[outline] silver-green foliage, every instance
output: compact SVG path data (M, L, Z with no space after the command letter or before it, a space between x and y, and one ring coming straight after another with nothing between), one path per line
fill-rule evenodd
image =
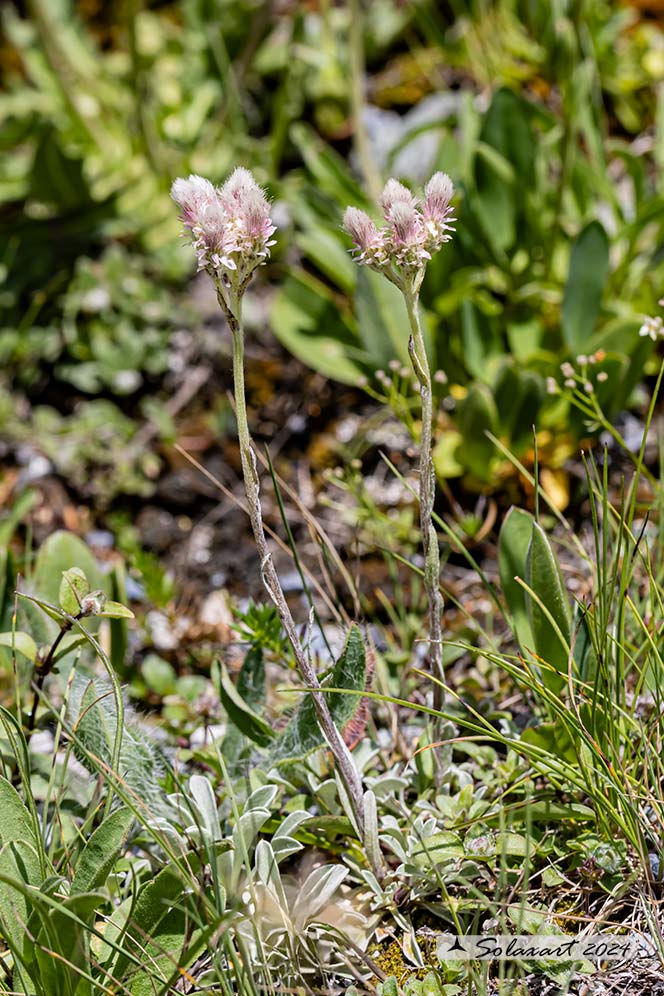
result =
M68 702L66 720L75 737L75 752L81 763L93 773L112 768L113 749L118 727L117 707L110 685L101 679L91 679L77 673L72 682ZM165 767L158 745L141 727L135 713L125 705L125 710L119 770L115 773L136 806L140 807L145 816L165 816L168 810L165 794L160 782L164 775Z

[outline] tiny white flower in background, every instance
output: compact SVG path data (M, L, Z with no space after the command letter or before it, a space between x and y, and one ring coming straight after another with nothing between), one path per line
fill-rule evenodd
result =
M569 378L564 381L564 386L568 387L569 388L574 388L576 385L576 381L573 379Z
M565 378L573 378L575 375L575 370L572 364L568 362L563 362L560 367L562 373Z
M270 206L264 192L247 169L239 167L230 176L221 188L214 187L210 181L197 175L175 179L171 189L171 196L180 207L182 222L191 235L200 270L206 270L213 277L222 277L226 284L236 289L242 286L254 269L268 258L270 247L275 244L271 237L275 230L270 215Z
M435 382L441 384L445 384L448 382L448 378L443 370L439 369L434 374L433 378Z
M649 337L654 341L663 335L663 321L661 317L657 316L658 317L646 317L639 330L639 335L643 337Z
M597 375L597 381L600 382L606 382L608 379L608 373L605 371L600 371Z
M588 364L588 358L585 354L581 354L577 356L576 360L579 365L584 365Z
M551 376L546 378L546 390L549 395L554 395L559 393L559 386L555 378Z
M589 394L593 394L594 388L591 382L587 381L584 384L584 391Z

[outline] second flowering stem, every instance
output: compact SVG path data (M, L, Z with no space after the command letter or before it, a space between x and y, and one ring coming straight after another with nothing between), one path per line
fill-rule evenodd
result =
M442 623L443 601L440 589L440 560L437 534L433 522L436 482L432 453L433 415L433 400L432 381L425 343L419 315L419 295L413 287L404 287L403 292L410 325L409 353L412 365L420 386L422 425L421 429L419 483L420 509L420 524L425 562L424 579L429 608L429 657L432 673L437 680L434 684L434 708L442 709L444 673L442 650Z

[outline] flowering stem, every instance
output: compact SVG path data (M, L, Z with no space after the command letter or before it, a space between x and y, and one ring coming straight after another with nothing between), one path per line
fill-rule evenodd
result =
M364 838L363 797L364 793L361 780L349 750L333 720L326 697L321 688L315 669L298 636L296 625L283 592L271 555L264 530L260 500L260 486L253 444L248 425L244 376L244 333L241 320L241 295L235 295L228 305L221 290L218 286L218 299L230 325L233 342L233 369L235 404L242 469L251 525L261 564L262 581L277 610L283 627L291 645L299 672L312 697L318 721L333 756L347 792L359 832Z
M420 497L420 523L425 563L424 579L429 605L429 656L432 673L438 680L434 685L434 708L441 709L443 704L443 692L444 672L442 654L442 621L443 601L439 585L440 565L438 539L433 523L433 514L436 486L435 472L432 455L433 409L432 379L419 314L419 293L411 286L403 286L403 290L411 331L409 343L409 355L420 386L422 421L420 451L419 487Z

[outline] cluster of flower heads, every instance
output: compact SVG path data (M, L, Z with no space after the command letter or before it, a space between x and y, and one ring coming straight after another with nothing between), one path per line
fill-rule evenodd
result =
M366 213L354 207L347 207L344 218L344 227L353 240L357 262L389 274L390 266L405 274L422 271L428 261L452 236L454 219L450 203L453 193L453 183L446 174L438 172L427 182L421 202L403 185L393 178L387 181L380 199L385 224L379 228Z
M578 368L568 361L562 363L560 367L563 378L563 387L573 389L578 387L588 394L594 393L595 388L590 377L592 368L606 359L606 352L602 348L589 355L581 354L576 357ZM559 385L554 377L547 377L547 394L557 394L560 390ZM608 381L608 374L606 370L601 370L596 373L595 379L599 384Z
M264 192L247 169L238 166L219 189L208 180L198 175L175 179L171 189L171 196L181 209L181 218L185 227L191 234L191 240L197 256L199 270L205 270L215 277L222 276L231 286L240 287L252 271L269 257L271 246L275 244L271 237L275 230L270 215L270 206Z

